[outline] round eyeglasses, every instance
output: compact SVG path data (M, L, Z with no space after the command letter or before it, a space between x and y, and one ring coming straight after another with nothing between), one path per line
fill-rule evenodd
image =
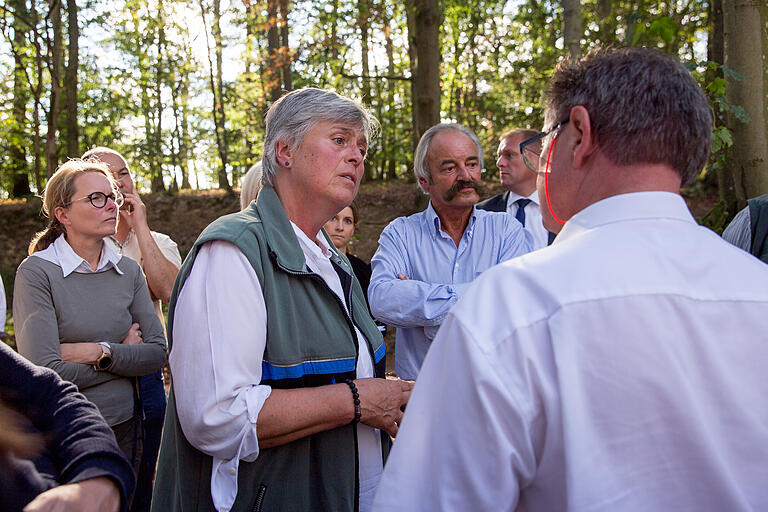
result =
M124 202L124 196L118 191L108 194L96 191L84 197L70 201L67 205L71 204L76 201L87 200L96 208L104 208L109 200L112 200L118 208L122 206Z

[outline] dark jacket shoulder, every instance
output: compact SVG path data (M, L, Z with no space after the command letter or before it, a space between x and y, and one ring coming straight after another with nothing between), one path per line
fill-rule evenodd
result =
M480 202L476 206L476 208L489 211L502 212L506 212L507 208L507 201L509 192L505 192Z

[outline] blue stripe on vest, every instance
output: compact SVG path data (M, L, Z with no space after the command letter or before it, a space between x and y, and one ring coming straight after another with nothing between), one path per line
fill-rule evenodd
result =
M374 354L374 362L377 363L386 355L386 347L384 342L382 340L382 342L380 346L376 351Z
M264 361L262 363L262 380L275 380L299 378L305 375L344 373L354 371L355 367L355 358L337 360L299 363L300 364L289 366L276 366Z

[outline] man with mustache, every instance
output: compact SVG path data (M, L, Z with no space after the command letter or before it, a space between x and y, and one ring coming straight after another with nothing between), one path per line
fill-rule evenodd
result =
M403 379L415 380L423 360L438 329L447 313L473 279L490 267L531 250L532 238L512 215L475 209L482 187L483 152L477 136L470 129L458 124L444 123L432 127L424 133L417 147L414 158L414 171L421 188L431 199L426 210L410 216L397 218L386 227L380 236L378 249L372 260L372 277L368 292L371 309L377 319L396 327L396 372Z
M114 236L107 237L106 241L117 254L130 258L138 263L145 274L157 315L165 327L161 301L168 302L182 260L176 243L167 235L150 230L147 221L146 207L138 194L127 163L120 153L107 147L97 147L85 152L82 159L94 159L107 164L119 187L125 201L120 210L117 230ZM131 507L131 512L149 511L151 501L152 485L159 448L166 405L166 400L162 370L138 378L144 416L143 427L143 449L136 490Z

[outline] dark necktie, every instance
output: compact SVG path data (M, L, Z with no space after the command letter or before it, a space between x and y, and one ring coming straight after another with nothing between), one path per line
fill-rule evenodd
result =
M525 226L526 215L525 212L525 206L532 201L526 198L522 198L515 201L518 206L518 209L514 217L521 223L524 228Z

